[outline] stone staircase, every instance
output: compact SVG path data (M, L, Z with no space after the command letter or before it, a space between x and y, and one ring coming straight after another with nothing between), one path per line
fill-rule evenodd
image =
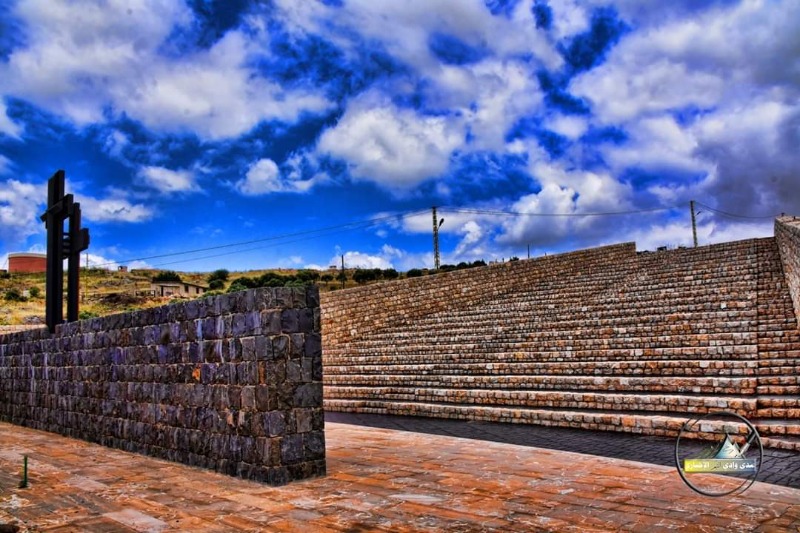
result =
M758 281L758 328L757 332L758 348L757 410L754 415L757 427L767 446L800 450L800 335L777 246L764 246L759 252L759 259L762 265Z
M332 323L330 307L343 303L335 297L323 302L325 408L329 410L512 422L674 436L689 417L720 410L732 411L756 421L767 445L800 450L800 412L798 406L800 338L775 239L758 239L699 248L640 254L614 247L530 261L504 269L489 266L473 275L494 274L495 280L468 301L426 307L426 297L439 294L418 282L413 291L406 291L402 281L383 286L384 298L405 301L410 310L366 328L363 321L347 335L334 334L345 325ZM440 275L424 279L429 285L438 282L457 295L465 273L455 280ZM346 300L355 314L380 305L380 298L371 294L360 309L357 300Z

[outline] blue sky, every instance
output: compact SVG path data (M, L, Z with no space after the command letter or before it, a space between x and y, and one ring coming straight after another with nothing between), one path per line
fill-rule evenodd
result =
M99 1L1 0L0 11L0 268L8 252L44 250L44 227L37 217L44 211L47 178L62 167L92 233L89 262L188 270L326 267L345 254L347 266L406 269L432 265L431 206L440 206L442 263L490 260L563 251L632 240L642 249L692 244L688 201L699 201L698 236L701 244L772 235L772 214L800 214L800 7L797 1L481 0L274 0L270 2L179 0L113 0Z

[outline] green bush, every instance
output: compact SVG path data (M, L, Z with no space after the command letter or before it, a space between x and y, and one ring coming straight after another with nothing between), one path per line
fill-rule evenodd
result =
M94 312L84 310L79 312L79 317L78 315L79 320L85 320L99 317L100 315Z
M162 271L155 275L152 279L153 282L180 282L182 281L180 277L176 272L167 270L169 271Z
M11 288L6 291L5 296L5 301L14 301L23 302L28 300L22 295L18 289L14 288Z
M224 282L228 280L229 276L229 271L226 269L218 269L213 272L209 275L207 279L210 285L216 280Z
M407 271L406 276L408 278L420 277L424 275L423 271L419 269L409 269L411 270Z
M209 287L212 291L216 290L220 290L224 288L224 284L225 284L224 280L218 278L214 278L209 281Z
M37 287L31 287L29 290L30 297L33 298L38 298L40 295L40 289Z

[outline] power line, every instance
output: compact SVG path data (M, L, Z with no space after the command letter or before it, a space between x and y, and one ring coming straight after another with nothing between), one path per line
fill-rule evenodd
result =
M601 216L620 216L665 211L676 209L676 207L657 207L644 209L610 212L580 213L528 213L513 211L509 211L482 209L452 207L444 207L439 209L453 212L505 216L547 217L578 217Z
M176 252L107 262L93 265L98 268L115 264L178 256L223 249L271 241L284 241L269 245L206 256L158 264L160 266L216 257L260 249L275 245L286 244L337 233L368 227L392 219L400 219L423 213L428 209L414 211L381 216L359 221L355 221L337 225L271 236L262 238ZM302 236L302 238L288 241L283 240Z
M715 213L725 216L733 218L750 219L772 219L777 217L777 215L751 216L747 215L743 215L730 213L716 209L696 201L695 200L695 204Z

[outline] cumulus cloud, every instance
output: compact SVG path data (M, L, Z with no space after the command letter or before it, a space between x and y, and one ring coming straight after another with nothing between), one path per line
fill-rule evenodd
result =
M377 268L384 269L393 268L392 263L384 257L377 255L371 255L356 251L349 251L344 254L345 268ZM331 264L336 264L337 257L333 257L331 260Z
M344 115L335 127L326 131L320 139L318 148L322 152L344 159L349 163L351 175L356 179L372 181L390 189L400 189L412 187L426 180L446 172L452 152L464 143L464 135L459 118L421 115L411 110L397 108L388 102L381 103L373 97L368 96L351 103Z
M101 199L78 195L76 198L81 204L81 208L83 216L90 221L114 223L116 222L133 223L139 223L147 221L151 219L155 216L155 210L143 204L132 203L127 199L119 197L112 197Z
M324 180L325 176L321 174L317 174L308 179L304 179L302 173L297 167L297 161L290 161L291 169L284 175L274 161L268 158L264 158L257 161L250 166L245 176L234 184L234 188L243 195L250 196L255 196L279 192L306 193L316 184Z
M169 54L169 37L177 30L190 27L195 21L191 10L181 2L159 0L101 3L88 0L55 4L41 0L26 0L15 5L14 13L23 23L27 46L14 50L0 69L6 94L18 96L54 113L67 117L79 126L106 121L109 117L125 115L139 121L155 131L175 133L194 133L203 138L218 139L237 136L248 131L261 121L271 119L295 121L301 112L320 112L330 106L324 98L307 92L288 90L258 75L251 65L251 59L262 52L243 32L231 31L210 48L185 55Z
M800 169L800 153L797 149L800 144L800 104L788 105L767 100L752 102L747 106L725 109L703 118L693 129L699 143L694 153L700 159L715 166L700 187L721 209L752 216L776 215L783 211L795 213L800 202L800 191L797 186Z
M0 154L0 175L4 175L8 173L11 169L13 164L10 159Z
M5 135L17 139L19 139L22 132L23 128L8 117L7 112L7 108L2 98L0 98L0 135Z
M194 173L188 170L171 170L166 168L154 166L146 166L139 170L138 176L143 184L161 193L172 193L195 192L200 191Z
M44 211L42 199L47 195L45 186L22 182L14 179L8 179L0 185L0 240L10 243L22 243L27 237L44 232L44 226L39 219L39 215Z

